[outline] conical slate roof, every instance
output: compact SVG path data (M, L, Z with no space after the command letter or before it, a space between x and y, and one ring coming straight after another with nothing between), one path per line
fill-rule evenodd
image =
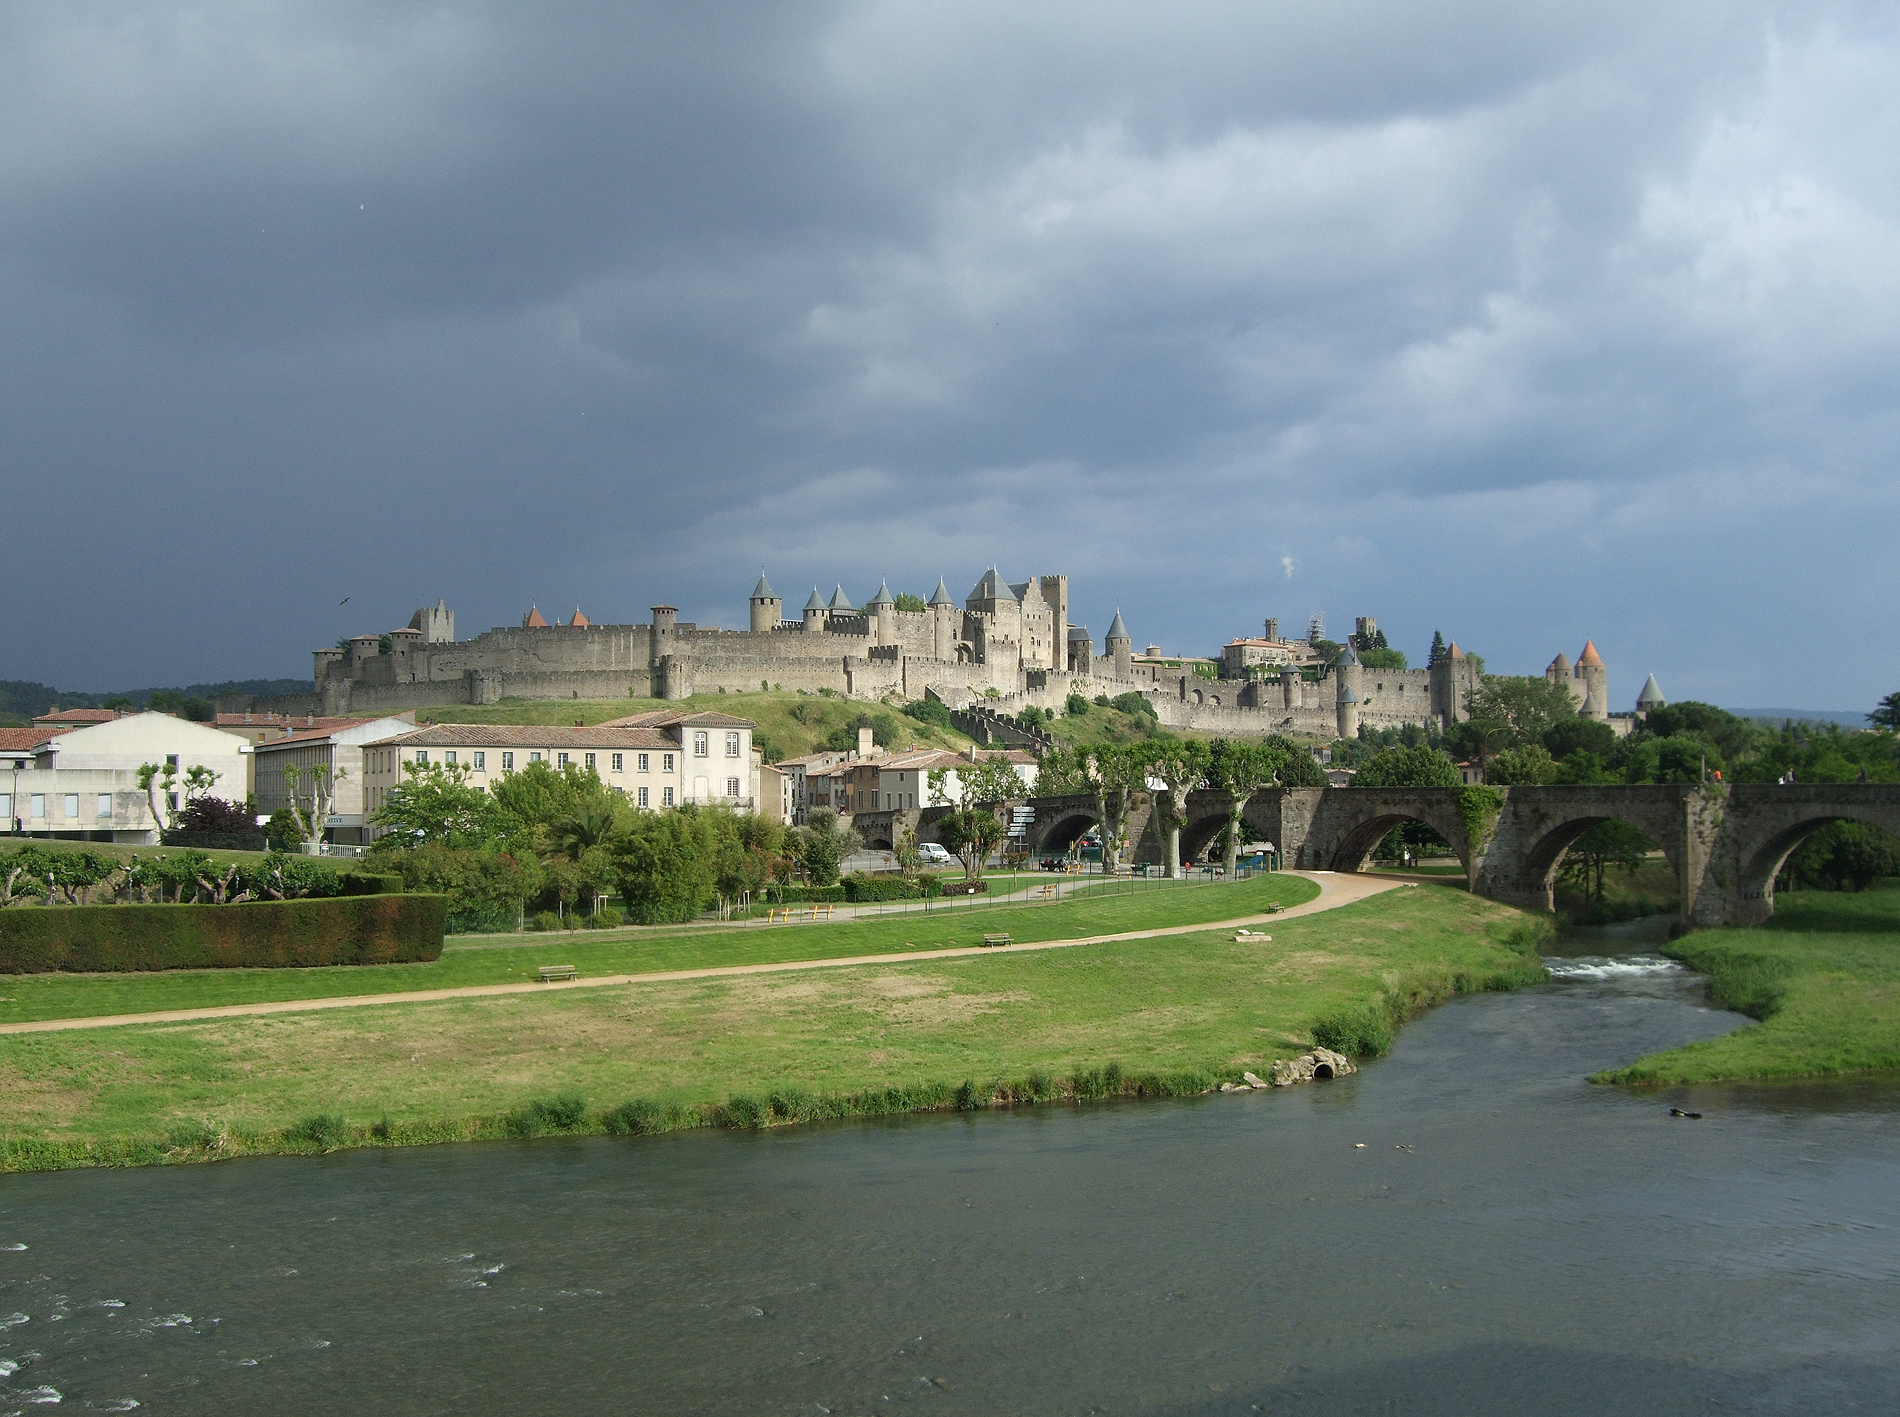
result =
M1647 677L1644 687L1637 698L1637 705L1640 710L1666 706L1666 700L1653 673Z
M1566 678L1572 676L1572 666L1566 655L1560 651L1547 670L1547 676L1555 678Z
M1577 662L1577 668L1604 668L1604 663L1594 646L1593 641L1587 641L1585 646Z
M927 603L932 606L943 605L955 605L948 593L944 579L940 575L940 580L935 592Z
M1010 599L1014 598L996 568L992 565L979 580L967 599L973 600L994 599Z
M1340 656L1335 662L1335 667L1359 667L1359 663L1350 640L1344 643Z
M1356 704L1360 701L1354 691L1342 681L1336 702L1343 704Z
M777 599L776 594L769 585L763 567L760 576L750 598L755 600L764 599Z
M839 583L836 587L828 608L834 612L839 611L850 613L854 613L855 609Z
M826 604L818 588L815 586L804 608L807 611L817 610L822 611L826 609Z
M1119 606L1114 618L1107 632L1106 639L1112 641L1117 639L1128 640L1132 643L1132 638L1124 622Z
M867 609L884 605L894 605L894 600L888 589L887 579L881 579L880 586L877 593L867 604Z

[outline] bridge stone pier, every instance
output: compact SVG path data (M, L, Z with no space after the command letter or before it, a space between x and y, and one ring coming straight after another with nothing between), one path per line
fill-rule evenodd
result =
M1857 821L1900 835L1900 785L1854 784L1511 787L1497 790L1504 804L1475 849L1467 839L1462 788L1334 788L1261 791L1250 799L1241 818L1246 839L1274 842L1297 869L1361 871L1384 835L1406 820L1423 821L1453 846L1474 893L1533 909L1551 910L1554 880L1566 850L1590 828L1604 821L1620 821L1644 833L1665 855L1677 874L1684 923L1702 926L1759 924L1773 914L1774 878L1787 858L1810 834L1833 821ZM1026 838L1032 856L1056 855L1097 823L1092 796L1031 798L1036 813ZM1190 860L1207 849L1227 823L1231 798L1223 792L1191 792L1180 844ZM916 822L921 840L934 840L944 807L909 813L866 813L855 820L868 841L890 841L899 816ZM1150 805L1139 805L1129 814L1134 861L1159 863L1163 846Z

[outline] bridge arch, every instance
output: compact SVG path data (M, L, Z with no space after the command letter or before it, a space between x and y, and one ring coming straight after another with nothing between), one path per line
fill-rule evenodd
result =
M1852 822L1900 836L1900 806L1894 799L1893 790L1870 785L1810 786L1804 784L1776 788L1773 799L1757 793L1761 805L1753 814L1755 831L1741 843L1738 888L1741 914L1746 922L1756 923L1773 915L1776 880L1788 858L1814 833L1835 822Z
M1296 863L1308 869L1354 872L1362 871L1376 846L1391 830L1411 820L1425 824L1445 840L1469 873L1471 866L1462 813L1455 788L1366 788L1329 789L1322 794Z

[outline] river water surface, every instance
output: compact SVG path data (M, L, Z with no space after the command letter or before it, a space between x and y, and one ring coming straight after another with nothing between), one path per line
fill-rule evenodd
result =
M0 1183L0 1412L317 1413L1641 1413L1900 1412L1900 1093L1890 1084L1708 1089L1641 1095L1587 1085L1588 1072L1744 1024L1703 1005L1696 980L1662 961L1562 960L1552 986L1457 1001L1408 1026L1392 1055L1345 1080L1271 1092L734 1133L480 1145L9 1178Z

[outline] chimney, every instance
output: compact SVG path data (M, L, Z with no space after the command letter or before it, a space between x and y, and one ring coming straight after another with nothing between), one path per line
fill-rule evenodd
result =
M861 726L858 730L858 738L857 757L862 758L868 758L876 755L873 729L868 726Z

